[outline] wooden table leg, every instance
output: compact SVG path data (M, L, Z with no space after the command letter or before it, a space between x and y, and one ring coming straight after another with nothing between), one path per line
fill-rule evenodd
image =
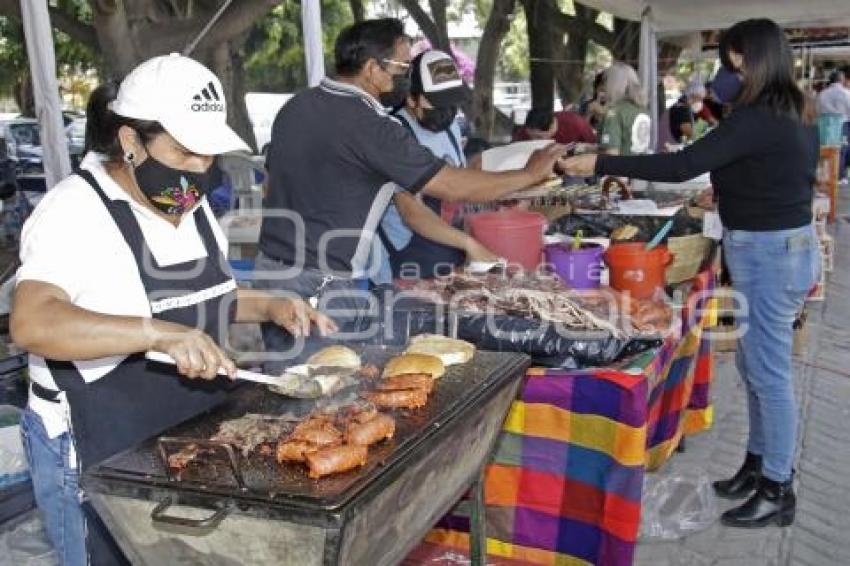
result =
M470 531L470 557L472 566L483 566L486 562L487 557L486 548L486 517L484 499L484 469L483 467L471 488Z

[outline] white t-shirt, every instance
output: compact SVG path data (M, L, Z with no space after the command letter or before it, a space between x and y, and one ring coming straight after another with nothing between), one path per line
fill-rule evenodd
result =
M140 277L134 256L108 211L93 188L79 176L72 175L58 184L44 196L24 225L21 238L20 256L22 264L17 273L17 281L36 280L52 284L63 289L76 306L104 314L151 317L151 307ZM204 257L206 250L196 227L193 210L186 213L177 227L135 201L109 176L102 164L103 156L89 152L80 166L91 172L109 199L128 201L154 259L163 267ZM43 418L49 436L53 438L68 430L68 409L65 394L60 394L61 403L52 403L30 395L29 405ZM92 382L114 369L125 357L118 356L75 363L87 383ZM30 376L33 381L50 390L58 390L43 358L30 354L29 359ZM227 241L204 197L197 206L203 207L219 246L226 253Z
M829 113L839 114L843 116L845 122L850 122L850 90L845 87L840 83L835 83L821 91L817 98L818 110L820 114Z

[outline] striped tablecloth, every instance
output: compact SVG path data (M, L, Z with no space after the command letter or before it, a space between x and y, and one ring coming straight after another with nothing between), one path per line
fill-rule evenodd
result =
M681 338L669 338L663 345L617 368L578 370L530 369L520 395L508 415L491 465L487 468L485 494L489 561L498 564L530 563L560 565L589 565L619 566L631 564L640 523L642 485L645 472L661 466L675 450L684 434L693 434L711 427L712 413L708 392L713 371L710 343L702 329L714 324L714 301L694 293L683 312L684 323ZM454 563L454 559L467 555L469 522L467 505L463 501L427 537L407 562ZM711 272L698 276L695 291L711 290L714 282Z

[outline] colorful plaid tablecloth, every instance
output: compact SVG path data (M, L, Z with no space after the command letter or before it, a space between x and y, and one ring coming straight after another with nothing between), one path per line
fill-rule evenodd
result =
M715 323L714 301L699 292L713 289L713 275L705 272L696 279L695 291L684 310L682 337L667 339L663 345L617 368L578 370L530 369L519 398L509 413L491 465L486 472L485 494L489 561L496 564L530 564L623 566L631 564L640 524L642 486L645 472L660 467L674 452L684 434L693 434L711 427L712 413L708 392L713 371L710 343L702 331ZM468 547L468 505L462 501L426 538L409 559L409 563L454 563L450 558L466 555Z

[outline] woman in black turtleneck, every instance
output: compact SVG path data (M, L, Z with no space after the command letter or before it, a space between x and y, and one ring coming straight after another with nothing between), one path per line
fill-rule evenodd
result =
M730 499L748 498L744 504L725 513L721 521L729 526L754 527L777 523L782 527L793 522L796 502L792 484L797 429L791 358L794 318L819 274L820 260L811 207L819 150L818 137L806 99L794 81L792 53L783 31L771 20L755 19L737 23L722 36L719 55L725 68L741 76L741 88L734 100L734 111L717 129L679 153L629 157L584 155L565 160L561 165L572 175L613 175L659 181L684 181L710 170L724 228L723 244L734 290L746 299L747 311L740 318L737 365L747 389L750 427L746 460L734 477L713 484L718 495Z

